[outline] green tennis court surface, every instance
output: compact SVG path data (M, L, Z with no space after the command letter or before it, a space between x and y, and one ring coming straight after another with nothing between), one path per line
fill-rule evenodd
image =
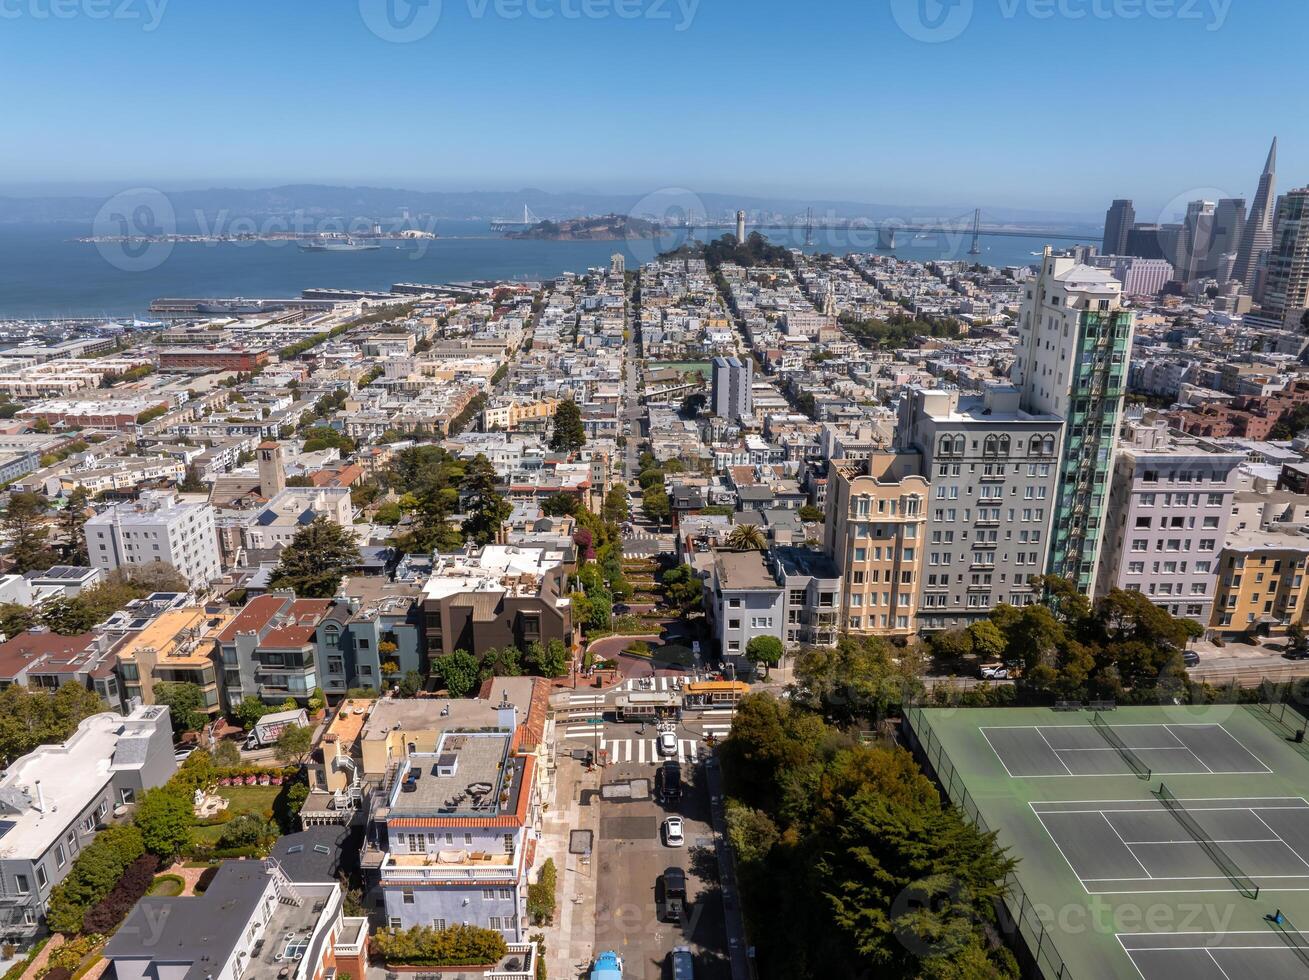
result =
M1002 928L1019 932L1043 976L1065 980L1174 980L1286 980L1309 977L1309 939L1294 924L1309 928L1309 759L1260 708L1219 704L1206 707L1144 707L1102 712L1094 725L1092 711L1056 711L1040 708L972 709L911 709L906 712L906 733L950 798L1019 859Z

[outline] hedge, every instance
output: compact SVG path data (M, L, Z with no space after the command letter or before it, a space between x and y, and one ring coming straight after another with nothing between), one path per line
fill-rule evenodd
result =
M144 854L129 865L118 882L106 897L86 912L83 921L83 931L87 933L108 933L120 923L149 889L159 868L159 860L153 854Z
M390 965L441 966L476 966L495 963L507 954L507 943L499 932L462 923L443 930L420 926L405 931L387 930L379 931L373 936L372 944L376 952Z
M528 914L533 924L538 925L548 923L553 917L556 906L556 896L557 874L556 867L552 859L547 858L543 864L537 882L529 884L526 905Z
M203 894L211 884L219 869L219 865L214 865L205 869L198 878L194 888L195 894Z
M81 932L85 914L109 894L129 866L144 854L144 845L141 833L134 826L124 825L106 828L75 860L67 876L52 892L47 921L52 930L70 935Z

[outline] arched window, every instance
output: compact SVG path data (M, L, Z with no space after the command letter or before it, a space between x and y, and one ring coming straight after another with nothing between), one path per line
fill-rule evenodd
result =
M984 455L989 457L997 455L998 447L998 438L994 435L990 435L986 437L984 445Z
M1043 452L1046 455L1054 455L1055 451L1055 439L1051 434L1044 437Z
M939 450L942 455L951 455L953 452L953 441L951 437L947 435L941 436Z
M965 454L966 442L964 435L956 435L954 442L954 454L961 456Z
M999 440L999 446L998 451L1001 456L1007 457L1010 453L1010 437L1007 435L1002 435Z

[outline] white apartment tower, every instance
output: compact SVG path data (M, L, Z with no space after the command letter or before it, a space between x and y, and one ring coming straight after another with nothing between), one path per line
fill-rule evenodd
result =
M109 570L147 566L156 563L166 563L176 568L194 589L201 589L222 576L213 508L205 503L181 503L175 491L144 491L137 501L116 505L88 520L85 527L89 558L94 567Z

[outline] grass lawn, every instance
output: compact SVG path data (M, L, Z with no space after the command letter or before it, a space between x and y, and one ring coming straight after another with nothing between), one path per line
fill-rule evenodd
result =
M273 802L282 790L282 786L254 786L218 786L216 792L228 800L229 804L226 812L233 818L241 813L252 812L262 816L273 808ZM194 839L197 844L216 844L224 828L223 824L208 826L198 826L193 829Z
M180 895L183 889L183 881L175 875L158 876L148 890L148 895L158 897L174 897Z

